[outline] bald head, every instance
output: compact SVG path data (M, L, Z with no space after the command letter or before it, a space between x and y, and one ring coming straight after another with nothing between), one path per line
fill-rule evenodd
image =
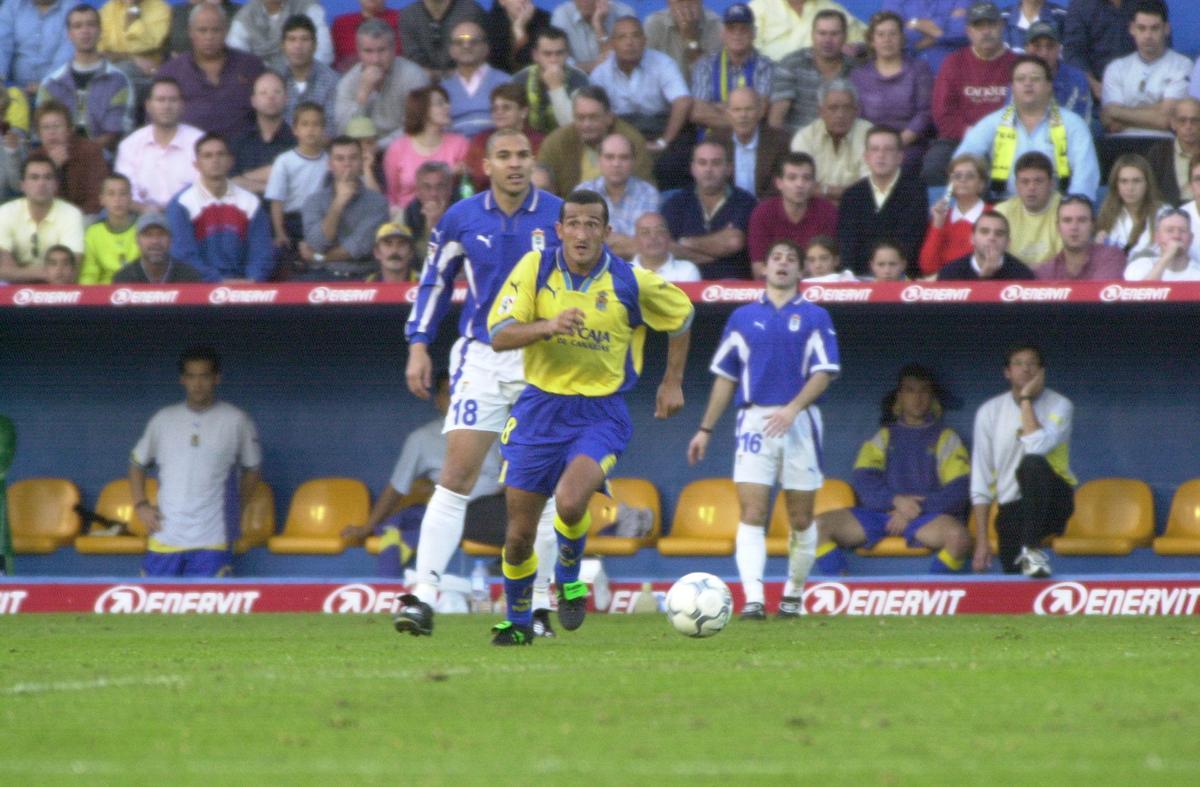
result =
M727 105L727 113L734 132L744 140L751 136L761 120L763 103L762 98L752 87L744 86L735 89L729 95Z

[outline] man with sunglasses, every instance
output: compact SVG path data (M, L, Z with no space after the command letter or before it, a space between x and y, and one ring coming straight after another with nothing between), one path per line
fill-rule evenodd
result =
M455 25L451 36L450 55L454 62L454 70L440 82L449 97L451 110L452 131L470 137L494 127L491 115L491 90L512 80L510 75L488 64L489 42L482 27L476 21L466 21Z
M399 25L402 47L405 57L427 70L431 78L436 80L450 72L454 66L451 54L451 34L461 22L468 21L482 23L484 15L482 8L473 0L416 0L399 11Z
M25 196L9 201L0 207L0 281L15 282L46 282L44 254L54 245L64 245L80 257L83 252L83 215L77 207L57 198L58 179L56 166L48 156L34 153L22 165L21 185Z

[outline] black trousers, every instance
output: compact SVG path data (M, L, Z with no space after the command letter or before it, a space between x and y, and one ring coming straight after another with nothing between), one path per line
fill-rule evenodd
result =
M1016 471L1016 478L1021 495L1020 499L999 506L996 522L1001 566L1004 573L1017 573L1019 569L1014 562L1022 547L1037 548L1047 536L1061 534L1074 510L1073 488L1055 472L1043 455L1030 455L1023 458Z

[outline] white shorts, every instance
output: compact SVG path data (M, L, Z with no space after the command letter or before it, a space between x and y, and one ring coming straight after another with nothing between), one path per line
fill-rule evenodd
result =
M498 433L503 431L512 407L527 384L524 378L523 353L521 349L497 352L489 345L473 339L459 338L451 349L449 370L451 390L450 406L444 422L443 433L459 429L465 429Z
M798 415L788 433L781 437L769 438L763 433L765 422L779 407L750 406L739 411L736 430L736 448L733 478L735 483L752 483L773 486L778 482L784 489L796 491L816 491L822 486L824 478L821 467L821 444L823 428L820 412L816 406L810 406Z

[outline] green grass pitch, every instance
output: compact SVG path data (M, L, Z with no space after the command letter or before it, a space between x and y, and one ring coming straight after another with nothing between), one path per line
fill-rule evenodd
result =
M127 617L32 615L0 619L0 784L686 784L1196 784L1200 774L1200 621L1189 618L817 618L760 624L735 622L712 640L691 640L675 633L662 616L592 616L581 630L526 648L497 649L488 645L489 616L439 616L434 638L399 637L384 617L294 615Z

